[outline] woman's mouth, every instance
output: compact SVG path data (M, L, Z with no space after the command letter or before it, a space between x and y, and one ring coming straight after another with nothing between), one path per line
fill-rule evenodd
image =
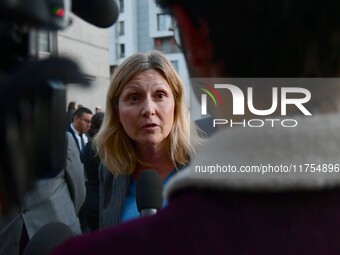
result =
M148 124L144 125L143 124L142 128L148 130L152 130L158 127L158 125L153 123Z

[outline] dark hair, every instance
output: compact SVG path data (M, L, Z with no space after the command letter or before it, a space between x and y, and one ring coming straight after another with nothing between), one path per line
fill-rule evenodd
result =
M81 108L76 109L73 115L73 117L76 116L80 118L82 117L84 113L88 114L92 114L92 111L89 109L85 107L81 107Z
M68 111L72 110L76 110L76 102L72 101L70 103L69 101L68 107Z
M340 43L340 0L334 0L240 0L214 0L212 4L208 4L206 0L156 0L163 8L171 10L173 4L179 4L192 19L194 25L199 26L199 19L206 21L209 27L209 35L214 49L214 62L222 64L226 75L237 77L317 77L335 76L339 73Z
M104 117L104 113L102 112L98 112L92 116L91 122L91 126L88 132L88 136L91 138L93 138L98 132L102 124Z

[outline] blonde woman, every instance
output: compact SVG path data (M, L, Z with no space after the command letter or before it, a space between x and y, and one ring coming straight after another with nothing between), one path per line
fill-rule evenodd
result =
M137 53L126 59L116 70L111 81L107 96L104 123L94 140L102 163L100 167L100 227L102 228L135 218L139 216L136 206L135 197L135 182L141 172L148 169L156 170L160 174L164 184L178 170L189 163L190 158L194 155L201 141L197 127L189 121L188 112L184 99L183 84L176 71L165 55L157 51L146 53Z

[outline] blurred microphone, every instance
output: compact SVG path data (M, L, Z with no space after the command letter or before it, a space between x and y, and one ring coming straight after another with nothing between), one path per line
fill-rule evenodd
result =
M59 222L51 222L46 224L36 232L36 233L28 243L24 251L24 255L48 255L55 248L60 245L67 240L73 237L73 233L69 227L63 223Z
M84 20L95 26L102 28L106 28L111 26L117 21L119 14L119 9L117 3L113 0L72 0L72 12Z
M136 183L136 197L137 207L141 217L148 216L156 214L157 210L161 209L163 201L162 195L162 191L163 187L161 178L157 172L153 170L144 170L140 175Z

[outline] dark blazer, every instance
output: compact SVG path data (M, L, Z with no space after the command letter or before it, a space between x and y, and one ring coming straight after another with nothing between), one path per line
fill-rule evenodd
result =
M121 223L122 213L123 208L127 191L130 183L131 175L121 175L115 176L101 163L99 168L100 190L100 211L99 224L101 229L114 225Z
M130 183L131 175L120 175L116 176L112 175L106 167L102 163L99 168L100 190L100 205L99 228L102 229L121 223L122 215L123 208L126 196ZM186 166L177 166L177 170L180 171Z
M86 177L87 177L86 186L86 197L84 205L84 212L87 226L89 227L91 231L98 230L99 228L99 199L100 201L99 194L99 174L98 172L100 163L100 159L92 145L91 139L86 145L82 152L81 159L83 163Z

